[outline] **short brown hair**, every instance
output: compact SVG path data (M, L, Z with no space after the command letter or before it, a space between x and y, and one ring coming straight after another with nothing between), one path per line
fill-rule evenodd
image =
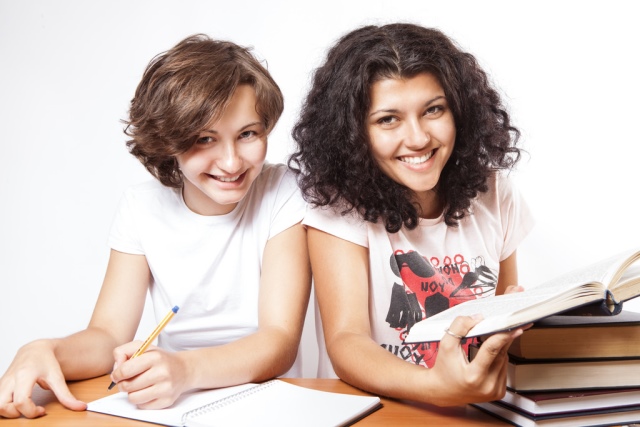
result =
M189 150L196 141L199 134L206 125L221 115L239 85L248 84L255 90L257 99L256 110L262 119L268 134L273 129L283 110L283 95L269 73L251 53L249 48L239 46L231 42L213 40L202 33L186 38L171 49L153 58L147 67L132 99L125 134L132 138L126 144L132 154L137 157L150 173L166 186L180 188L182 184L182 176L179 170L176 156Z

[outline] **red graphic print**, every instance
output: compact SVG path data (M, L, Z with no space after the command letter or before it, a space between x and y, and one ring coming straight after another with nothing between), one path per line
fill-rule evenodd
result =
M490 269L485 266L482 258L473 259L471 263L467 262L462 254L440 258L432 257L428 260L416 251L397 251L391 256L390 266L395 275L400 279L401 283L393 283L391 302L386 320L390 326L398 331L401 341L415 323L465 301L475 299L495 290L498 278ZM401 348L397 346L382 346L404 359L420 365L430 367L434 365L438 350L437 343L408 344ZM472 340L465 340L462 345L466 352Z

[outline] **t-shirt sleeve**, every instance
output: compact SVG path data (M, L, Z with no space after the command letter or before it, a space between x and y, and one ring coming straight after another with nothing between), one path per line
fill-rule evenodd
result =
M134 199L131 190L127 190L123 195L119 203L110 231L108 241L110 248L120 252L131 254L145 254L136 231L134 211Z
M274 174L273 178L278 180L273 208L269 234L269 239L296 224L301 222L304 216L306 208L306 203L303 198L296 181L294 174L281 165L280 173Z
M501 218L504 235L504 243L500 261L502 261L510 256L529 233L533 227L535 222L530 209L526 202L511 180L503 177L497 181Z
M330 207L308 207L303 223L305 226L314 228L361 246L369 247L367 226L366 222L351 212L345 215L343 215L335 209Z

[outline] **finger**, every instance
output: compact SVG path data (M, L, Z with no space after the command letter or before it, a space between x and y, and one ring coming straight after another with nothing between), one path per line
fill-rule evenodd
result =
M15 418L20 417L20 413L13 404L13 381L4 378L0 382L0 417L11 418Z
M515 338L522 334L522 329L517 329L513 331L495 334L487 338L480 347L477 354L471 363L480 368L486 370L490 369L493 364L500 355L505 355L508 348Z
M461 341L466 335L482 318L481 316L458 316L445 331L445 333L440 343L441 347L449 348L459 346Z
M534 324L535 323L528 323L530 324L523 325L518 328L521 329L524 331L525 331L531 328Z
M123 381L127 381L132 382L130 381L137 378L137 377L151 368L155 359L152 354L146 353L138 357L130 359L125 362L112 372L111 377L114 382L119 383ZM121 391L127 391L126 389Z
M32 391L35 384L33 381L17 381L13 394L13 406L18 412L27 418L38 418L46 413L44 407L36 405L32 398Z
M8 403L0 404L0 417L9 418L17 418L21 416L21 413L17 410L12 402L6 402Z
M70 391L61 373L59 375L53 374L47 379L44 379L38 383L44 383L40 386L46 385L54 394L61 404L69 409L76 411L82 411L86 410L87 404L84 402L77 399Z
M523 286L517 285L511 285L506 287L504 294L515 293L519 292L523 292L525 290Z
M133 354L139 349L142 344L142 341L137 341L137 340L122 345L117 347L113 350L114 364L114 370L118 368L121 364L130 359Z
M137 406L141 409L146 409L144 410L152 409L154 410L167 408L167 407L172 405L173 404L175 400L173 400L169 398L158 398Z
M129 401L142 409L161 409L173 404L180 394L173 393L173 391L166 383L162 384L154 383L149 386L128 394Z
M143 341L133 341L117 347L113 350L114 362L114 366L112 370L111 377L112 381L116 383L124 379L129 378L131 374L123 373L121 369L120 369L126 361L130 360L132 356L136 353Z
M151 409L155 400L156 400L157 394L154 390L154 386L138 389L134 391L128 393L128 400L133 404L143 409Z
M497 400L503 398L506 392L508 358L505 351L504 353L497 357L492 368L491 376L492 374L493 387L492 394L490 398L492 400Z

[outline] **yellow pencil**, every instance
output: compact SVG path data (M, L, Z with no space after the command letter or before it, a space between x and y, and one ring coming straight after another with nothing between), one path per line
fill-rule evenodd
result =
M173 317L177 312L179 308L178 306L174 306L171 310L158 325L151 334L131 357L130 359L134 358L145 352L149 346L156 338L166 325ZM113 380L107 390L111 390L116 384Z

